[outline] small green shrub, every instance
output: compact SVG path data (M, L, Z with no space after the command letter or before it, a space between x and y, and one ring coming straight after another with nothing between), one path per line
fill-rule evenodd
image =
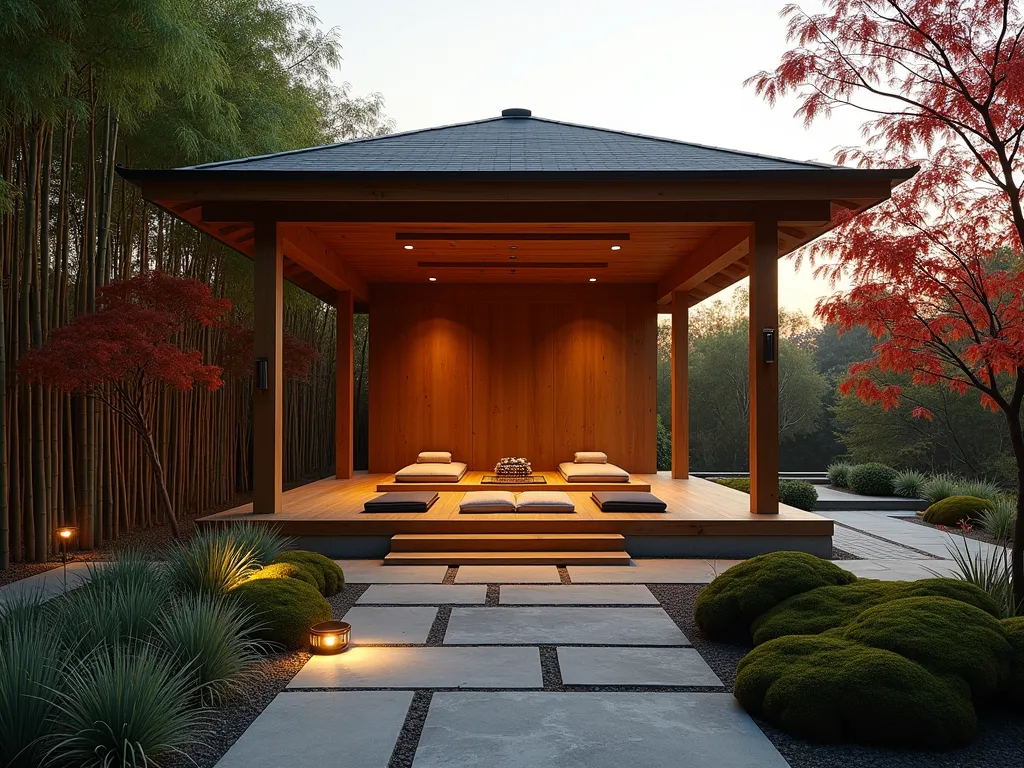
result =
M230 526L219 533L252 553L255 560L259 565L267 565L282 553L288 550L294 545L295 539L281 535L280 526L271 524L247 521L245 522L233 522Z
M258 617L263 624L256 634L257 638L278 644L289 650L297 650L308 645L308 631L313 624L331 619L331 607L321 593L307 583L291 578L278 579L260 579L244 582L231 591L231 595L238 603Z
M827 471L830 483L836 487L845 489L849 487L850 477L850 472L854 466L849 463L844 461L839 461L831 463L827 468Z
M1017 497L1002 494L992 501L992 507L981 511L977 521L983 530L998 541L1009 542L1013 540L1017 516Z
M226 531L207 528L199 531L188 541L176 543L169 551L166 566L168 575L177 593L194 593L225 594L250 576L260 565L254 552L243 541L237 541Z
M909 471L898 472L894 486L894 491L895 495L907 498L922 498L924 493L924 488L928 478L922 473L913 470Z
M321 587L323 583L322 574L307 567L288 562L279 562L268 565L252 574L247 581L258 579L269 579L294 578L309 584L322 593Z
M986 612L962 602L941 597L910 597L887 602L868 609L847 625L835 631L838 636L861 644L894 652L921 665L942 678L956 677L965 682L976 699L990 698L1003 689L1010 675L1011 649L999 620Z
M957 525L960 521L975 520L979 518L984 510L992 509L992 502L980 498L968 496L951 496L933 503L924 511L923 520L929 524L951 527Z
M302 550L292 550L277 556L275 563L291 563L307 569L316 576L321 593L327 597L334 595L344 587L344 575L341 568L332 560L321 554Z
M821 587L795 595L780 603L760 616L752 625L752 635L756 645L786 635L818 634L848 624L869 608L895 600L913 597L940 597L966 603L996 618L1000 615L998 606L987 593L975 585L953 578L934 578L914 581L885 581L862 579L847 585Z
M959 495L959 487L963 483L963 479L958 476L951 473L942 473L931 477L925 484L923 489L924 497L931 503L935 503L949 497Z
M47 760L56 764L86 768L145 768L158 765L157 759L200 741L207 722L202 711L194 706L196 691L191 669L146 643L130 648L123 645L98 649L77 663L68 666L65 681L54 691L61 714L52 721L52 731L47 740Z
M795 735L816 742L853 741L871 745L942 750L966 745L976 737L976 715L968 697L919 665L893 652L826 635L795 635L778 638L755 648L739 662L733 694L747 711Z
M779 483L779 502L807 511L813 511L818 499L818 494L813 484L804 481L784 480Z
M723 486L749 494L750 492L750 478L712 478L713 482Z
M184 667L190 665L203 702L208 705L217 705L243 681L251 666L265 649L262 643L253 639L260 626L252 611L224 596L199 594L184 597L174 602L158 623L156 641Z
M1009 702L1024 709L1024 616L1002 619L1002 624L1012 651L1011 673L1006 688L1007 697Z
M888 496L893 495L898 472L887 465L875 462L855 465L850 471L849 480L849 490L861 495L880 496Z
M822 586L854 583L857 577L828 561L806 553L785 551L759 555L734 566L713 580L700 594L695 602L694 617L699 628L711 639L749 641L751 625L759 616L790 597Z

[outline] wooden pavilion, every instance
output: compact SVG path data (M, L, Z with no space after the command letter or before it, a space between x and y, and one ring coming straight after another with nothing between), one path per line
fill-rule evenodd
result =
M752 552L782 546L822 551L833 523L783 506L778 502L778 259L828 230L840 215L877 205L916 170L869 170L795 161L536 118L527 109L507 109L497 118L269 155L168 170L118 169L152 203L255 260L255 357L266 359L266 389L254 394L254 502L217 518L271 512L294 533L332 538L340 553L339 537L365 537L363 551L376 555L391 535L560 534L583 532L629 536L782 537L746 548ZM477 471L491 468L501 455L528 456L539 470L552 470L579 450L599 450L671 502L663 516L601 515L581 492L577 515L555 519L499 516L473 522L457 515L456 495L480 479L470 472L429 515L361 516L362 500L387 486L392 474L425 449L448 450ZM687 308L747 276L750 280L750 498L688 476ZM282 340L284 279L337 306L336 478L282 493ZM370 311L369 474L353 473L353 311ZM656 473L656 324L659 311L672 314L672 471Z

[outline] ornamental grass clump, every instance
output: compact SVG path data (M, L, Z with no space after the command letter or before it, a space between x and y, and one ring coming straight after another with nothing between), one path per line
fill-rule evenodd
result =
M827 468L827 471L830 483L836 487L844 489L849 487L849 477L853 465L844 461L839 461L831 463Z
M81 768L146 768L159 765L157 760L199 742L206 726L206 715L195 704L198 694L193 669L149 644L117 645L99 648L66 669L65 678L53 691L57 715L52 719L51 732L44 741L46 747L45 760L57 765Z
M951 473L944 473L935 475L928 479L923 488L923 495L931 504L952 496L960 495L960 488L963 482L962 478Z
M1012 568L1009 551L1006 547L971 546L966 535L974 528L964 520L957 525L961 535L949 535L949 541L945 547L956 567L954 577L976 586L988 594L997 606L997 615L1004 618L1016 616L1019 606L1014 595L1012 577ZM929 569L934 575L940 575L933 570Z
M963 480L957 484L956 491L956 495L981 498L991 502L1000 496L1003 492L1002 488L997 484L984 480Z
M907 498L922 498L924 493L924 488L927 481L927 476L920 472L911 470L897 473L896 479L894 485L894 491L895 495Z
M999 495L992 503L991 508L983 510L976 521L984 531L998 541L1007 543L1012 541L1014 534L1017 516L1017 498L1009 495Z
M221 536L234 542L252 553L253 557L258 565L263 566L268 565L281 554L294 546L295 539L281 534L280 526L251 522L234 522L226 529L219 532Z
M244 681L252 666L267 649L266 644L254 638L262 627L254 612L223 596L200 594L178 598L157 624L156 641L179 665L190 668L203 705L219 705Z
M246 543L231 536L229 530L215 530L207 528L199 531L188 541L175 543L169 551L166 566L169 579L176 592L193 594L204 593L223 595L246 580L260 565L254 552Z

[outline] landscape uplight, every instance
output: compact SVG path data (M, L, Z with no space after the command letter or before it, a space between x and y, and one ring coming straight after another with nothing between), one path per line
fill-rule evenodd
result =
M351 631L351 625L343 621L325 621L313 625L310 629L309 645L312 653L320 655L327 655L339 653L347 649L350 641Z

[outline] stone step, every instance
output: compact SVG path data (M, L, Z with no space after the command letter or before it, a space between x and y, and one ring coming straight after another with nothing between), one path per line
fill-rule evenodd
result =
M397 552L393 551L384 558L385 565L571 565L629 565L631 556L625 551L511 551Z
M624 550L625 540L621 534L553 534L521 533L504 534L469 533L465 534L398 534L391 537L391 552L545 552L552 551L571 552L618 551Z

